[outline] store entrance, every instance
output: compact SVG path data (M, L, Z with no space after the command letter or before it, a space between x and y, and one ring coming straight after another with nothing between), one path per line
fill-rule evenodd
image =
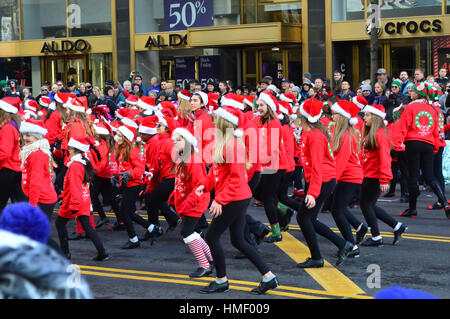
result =
M74 82L77 86L81 83L87 81L87 55L81 55L76 56L67 56L47 57L43 58L43 77L44 81L49 81L54 84L57 81L62 81L65 85L70 81Z

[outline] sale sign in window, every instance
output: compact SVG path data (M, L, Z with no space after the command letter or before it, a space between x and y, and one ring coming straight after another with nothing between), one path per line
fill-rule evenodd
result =
M164 0L164 11L165 31L174 31L185 30L192 27L202 27L211 26L213 23L213 12L212 0Z

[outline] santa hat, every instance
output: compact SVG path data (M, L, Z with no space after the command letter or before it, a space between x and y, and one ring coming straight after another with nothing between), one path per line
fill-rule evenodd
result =
M134 95L129 95L126 99L126 103L132 105L136 106L138 104L139 98L138 96Z
M230 106L238 109L242 111L243 111L245 107L244 104L243 99L244 101L244 96L238 95L233 93L229 93L227 94L221 98L221 106Z
M212 112L218 108L218 100L220 96L218 93L216 93L210 92L212 93L208 93L208 98L209 102L207 107L209 111L210 114L212 114Z
M344 100L340 100L332 105L331 110L332 108L332 111L343 116L349 120L350 125L356 125L358 122L357 116L360 111L360 109L355 103Z
M110 114L110 109L105 105L99 105L92 108L92 111L96 112L98 116L102 117L102 115L105 119L108 118L109 112Z
M44 107L49 107L51 102L51 99L47 96L41 96L39 100L39 104Z
M159 110L156 114L156 115L158 118L159 123L160 123L169 129L170 132L172 133L177 127L176 123L174 119L168 116L164 116Z
M248 106L252 107L254 106L255 96L250 95L246 95L243 100L244 104L248 105Z
M94 128L98 135L112 135L112 129L110 125L105 122L99 122L95 124L94 123Z
M197 146L198 142L194 135L192 131L186 128L180 127L179 127L175 129L172 134L172 139L175 140L175 135L177 134L181 136L190 144L194 147L194 150L197 154L199 151L196 146Z
M289 103L294 105L297 104L297 101L295 97L292 93L283 93L285 94L281 94L279 98L281 99L279 100L285 101Z
M132 143L136 137L136 133L137 131L135 127L129 126L127 125L123 125L118 128L118 131Z
M223 118L238 128L234 130L234 135L238 137L244 136L243 135L243 131L238 127L241 127L244 123L245 122L243 112L238 109L235 108L230 106L225 106L220 108L219 108L213 112L216 115L222 118Z
M15 110L14 112L11 108L10 111L8 111L4 109L7 112L15 114L21 111L21 107L22 103L19 97L6 97L1 100L1 101L5 102L16 109ZM9 108L5 106L6 109L8 109Z
M55 101L52 101L49 105L49 109L55 111L56 109L56 105Z
M157 116L146 116L142 121L142 122L139 127L138 132L144 134L153 135L157 134L157 132L156 125L157 125L159 121Z
M270 107L274 114L278 114L279 112L279 104L275 97L274 97L270 91L264 91L260 94L259 99L260 100L261 100L267 104Z
M61 103L65 108L66 106L66 104L69 100L70 99L76 98L76 95L71 93L67 93L57 92L54 97L56 102L57 102Z
M209 101L208 95L206 93L199 91L201 92L194 92L193 95L199 95L201 98L205 107L208 105Z
M24 119L26 120L31 118L32 116L35 119L39 118L38 117L37 113L36 113L33 111L29 109L28 109L24 111L23 118Z
M39 110L39 106L37 102L34 100L27 100L25 103L25 109L28 110L26 109L33 111L35 113Z
M33 133L45 136L48 132L44 125L44 122L41 120L26 119L28 120L22 122L19 131L22 133Z
M385 110L384 106L380 105L367 105L363 110L363 112L368 113L374 114L382 118L383 120L386 116Z
M69 140L68 147L71 147L76 149L84 153L86 153L89 151L91 143L92 145L93 143L93 139L90 137L84 136L80 136L78 137L73 137Z
M4 110L4 111L9 113L16 114L18 110L19 109L15 107L2 99L1 101L0 99L0 109Z
M300 114L304 117L311 123L315 123L319 120L322 115L323 102L321 102L315 98L314 97L306 101L300 107Z
M136 130L138 129L138 125L135 120L132 119L128 117L124 117L120 120L124 125L129 126L135 128Z
M292 109L292 107L290 103L286 101L282 100L280 101L279 102L279 108L281 113L285 114L291 118L293 120L295 120L297 117L294 113Z
M86 112L87 108L88 108L87 104L87 100L85 101L84 99L80 98L71 98L73 99L69 99L66 104L66 107L76 112L80 112L82 113Z
M177 120L178 119L177 114L178 114L177 110L175 106L172 102L168 101L164 101L159 104L160 110L161 108L161 113L165 114L171 117L175 120Z
M185 100L190 101L191 97L192 97L192 93L188 90L183 90L178 93L178 98Z
M354 96L352 100L354 104L355 104L362 110L368 103L366 99L362 96Z
M152 110L156 109L155 98L150 96L142 96L137 103L137 106L145 110Z

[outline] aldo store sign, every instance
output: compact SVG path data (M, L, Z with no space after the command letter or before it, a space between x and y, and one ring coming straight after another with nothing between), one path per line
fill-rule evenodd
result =
M79 39L75 41L67 40L57 41L45 42L41 50L41 53L70 53L81 52L79 53L85 52L89 50L89 43L85 40Z

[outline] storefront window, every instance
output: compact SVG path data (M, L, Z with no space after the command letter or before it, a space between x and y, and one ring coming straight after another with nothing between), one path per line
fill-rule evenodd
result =
M13 79L17 81L17 86L24 87L28 87L32 85L32 76L31 57L20 57L18 58L0 58L0 79L6 79L11 80Z
M135 8L135 33L147 33L160 32L164 31L164 0L155 0L151 1L145 0L135 0L134 4Z
M69 0L67 9L69 17L68 20L67 25L69 32L69 36L75 37L86 36L111 35L111 9L110 0L98 0L94 1L90 0Z
M66 6L65 1L57 0L22 0L23 22L23 27L24 39L27 40L66 37Z
M19 40L19 19L18 0L2 0L0 3L0 24L1 22L0 29L1 27L0 41L10 41Z
M380 6L381 12L381 18L393 18L415 16L442 15L442 0L430 0L426 1L420 0L409 0L399 1L387 0L382 2Z
M112 62L112 58L111 54L89 54L89 58L88 77L91 81L91 85L99 87L103 92L104 85L107 80L112 80L112 68L113 70Z
M257 16L257 23L274 22L280 22L292 24L301 24L301 13L302 5L301 1L293 1L274 0L270 1L258 1Z
M332 0L332 22L342 21L363 20L364 18L364 0L358 1L357 0L353 1L343 0Z

